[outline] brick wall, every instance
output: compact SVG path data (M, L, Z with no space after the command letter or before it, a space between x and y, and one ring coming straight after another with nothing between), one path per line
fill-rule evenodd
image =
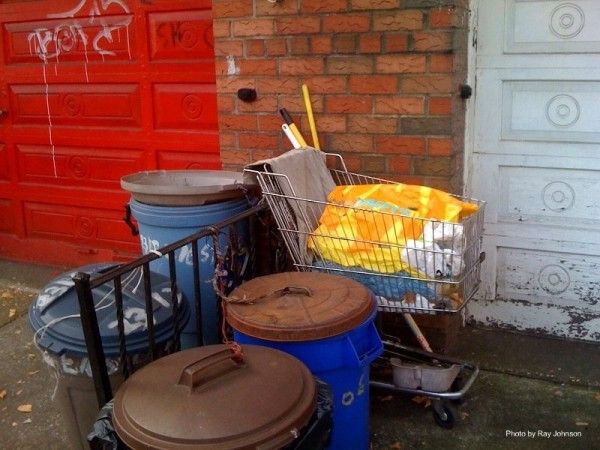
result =
M457 94L459 85L465 78L467 19L466 0L283 0L275 4L264 0L213 0L214 28L222 163L226 168L238 168L249 162L276 154L291 148L280 128L282 122L277 112L278 108L286 107L301 127L304 137L311 142L301 94L302 82L309 86L322 148L343 154L350 169L357 172L457 191L461 190L464 129L464 104ZM259 97L254 103L245 103L236 98L237 89L246 87L256 88Z

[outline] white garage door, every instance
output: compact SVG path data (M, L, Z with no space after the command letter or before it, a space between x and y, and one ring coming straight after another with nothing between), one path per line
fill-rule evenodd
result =
M478 5L474 139L467 185L471 195L488 201L484 243L487 256L479 299L472 303L469 312L477 321L490 325L586 340L600 341L600 0L479 0Z

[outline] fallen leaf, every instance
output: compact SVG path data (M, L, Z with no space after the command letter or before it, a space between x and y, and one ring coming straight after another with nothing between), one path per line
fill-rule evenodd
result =
M21 390L16 391L16 394L14 395L18 395L17 396L21 394L23 391L23 389L19 389Z
M379 400L382 402L386 402L389 401L393 399L393 396L392 395L388 395L388 396L383 397Z
M35 359L36 355L32 353L28 353L28 356L27 354L28 359L32 360Z
M16 309L13 308L9 309L9 311L8 318L11 319L16 315Z
M564 395L562 391L558 390L554 392L554 395L558 396L562 396Z
M574 425L579 426L587 426L590 424L587 422L579 421L574 423L576 424Z
M460 414L461 420L464 421L469 417L469 414L467 412L463 411L461 411Z
M412 401L418 404L423 404L425 408L429 407L431 404L431 399L427 397L423 396L416 396L412 398Z
M596 392L595 399L598 401L600 401L600 392L598 392L597 394Z
M40 370L36 370L34 371L30 371L29 370L28 375L32 376L30 375L34 375L40 372Z
M18 425L17 422L12 422L11 426L12 425L14 427L16 427Z
M12 299L13 297L13 296L10 292L6 291L0 295L0 298L5 299Z
M391 449L400 450L402 450L402 447L400 443L396 441L388 447Z
M17 407L18 412L29 413L32 411L32 405L30 404L22 404Z
M6 397L7 393L8 392L4 389L0 390L0 399L4 399Z
M30 418L27 419L22 422L23 423L25 424L32 423L32 419Z

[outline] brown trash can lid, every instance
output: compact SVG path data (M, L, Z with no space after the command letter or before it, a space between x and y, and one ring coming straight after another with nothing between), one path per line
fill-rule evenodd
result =
M247 345L242 347L244 357L242 363L236 362L230 349L224 345L212 345L187 350L161 358L136 372L121 386L115 397L113 420L117 434L128 447L136 449L202 449L281 448L294 440L302 428L308 424L316 408L316 386L314 378L304 364L292 356L270 348Z
M273 341L303 341L326 338L341 334L355 328L366 320L376 307L372 294L365 286L349 278L317 272L288 272L256 278L243 284L232 292L230 297L236 299L255 299L254 303L228 303L226 319L234 329L253 337Z

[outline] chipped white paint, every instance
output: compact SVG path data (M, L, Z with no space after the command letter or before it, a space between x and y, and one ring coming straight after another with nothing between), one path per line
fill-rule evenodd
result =
M226 58L227 64L227 75L238 75L240 72L240 67L236 65L236 61L234 56L229 54Z
M468 157L472 163L467 184L468 195L488 201L484 238L486 255L478 297L469 307L469 314L480 322L497 326L587 340L600 340L600 134L598 126L600 122L600 55L596 53L600 45L600 28L589 25L600 22L600 2L589 0L562 2L551 0L479 0L478 5L475 110L473 125L473 147Z

